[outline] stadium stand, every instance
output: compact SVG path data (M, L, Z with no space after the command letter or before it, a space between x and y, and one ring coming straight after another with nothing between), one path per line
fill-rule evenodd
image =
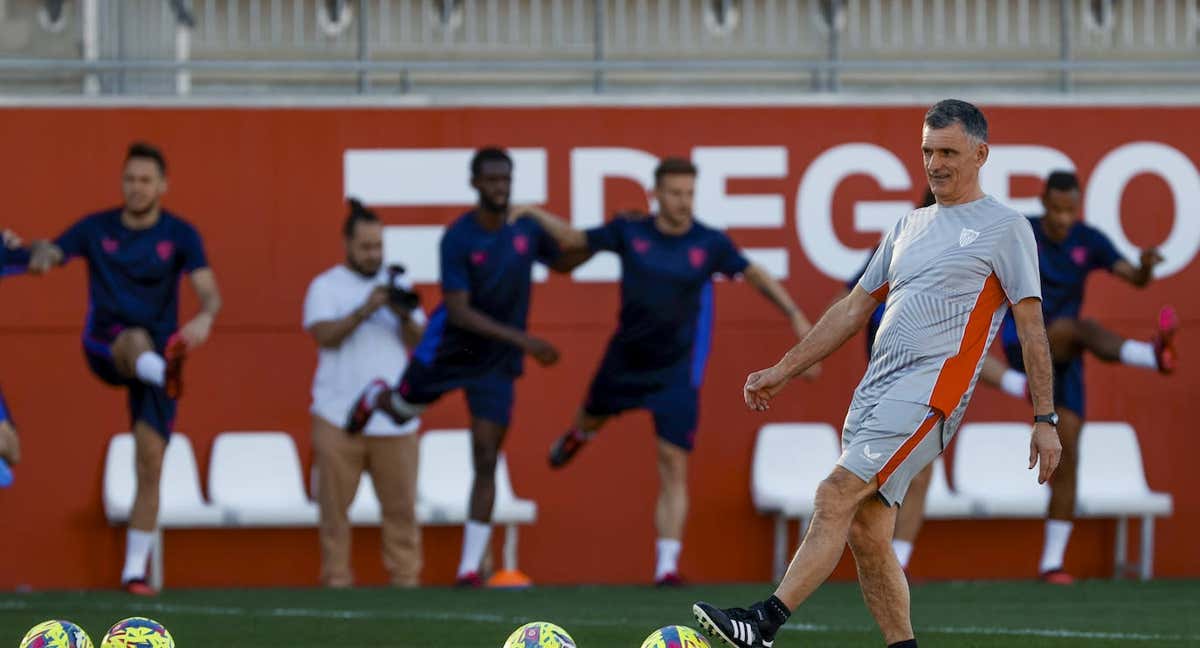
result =
M916 83L930 88L980 80L1006 88L1112 89L1123 86L1169 89L1195 85L1200 9L1189 0L1072 2L1060 0L979 1L975 0L792 0L360 0L354 3L307 0L82 1L64 6L65 15L49 30L45 7L38 0L8 0L6 14L0 17L0 58L12 58L0 69L6 81L22 84L31 92L79 92L94 94L213 94L233 91L327 93L485 92L497 88L543 92L665 89L687 87L703 91L894 90ZM176 70L161 64L172 60L189 65Z

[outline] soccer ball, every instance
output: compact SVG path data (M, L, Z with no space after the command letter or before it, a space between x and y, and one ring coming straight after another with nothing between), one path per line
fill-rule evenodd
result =
M524 625L514 631L503 645L503 648L576 648L576 643L564 629L554 624L547 622L533 622Z
M684 626L667 626L657 630L645 639L640 648L710 648L710 644L704 636L692 628Z
M118 622L110 628L101 643L101 648L174 648L175 644L173 639L165 627L156 621L142 617L131 617Z
M63 620L50 620L41 623L29 630L20 644L20 648L93 648L93 644L89 636L79 627L73 623Z

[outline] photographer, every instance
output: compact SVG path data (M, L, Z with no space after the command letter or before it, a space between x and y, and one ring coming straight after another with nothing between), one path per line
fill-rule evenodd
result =
M420 339L426 320L401 266L383 267L382 225L377 216L352 198L343 230L346 260L312 280L305 300L303 325L319 345L319 360L312 387L313 446L318 477L315 489L320 511L321 583L331 587L350 587L354 581L350 566L351 530L347 513L364 469L370 471L382 510L382 546L384 563L394 586L416 586L421 565L420 531L415 518L418 447L416 434L419 419L398 426L384 414L373 415L361 435L350 435L340 426L359 391L375 377L403 372L408 360L408 352Z

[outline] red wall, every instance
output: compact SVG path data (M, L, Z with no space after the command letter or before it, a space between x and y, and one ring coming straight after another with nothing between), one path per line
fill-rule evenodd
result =
M6 196L0 223L30 238L54 236L85 212L119 203L119 164L128 141L141 138L163 146L172 168L167 206L191 219L201 230L227 302L211 341L188 361L188 391L176 423L196 444L203 475L212 436L226 430L287 430L309 460L308 391L316 350L298 325L304 290L314 275L339 260L343 153L348 148L472 147L491 143L547 148L549 209L570 211L570 150L582 146L628 146L660 155L686 153L694 146L787 146L787 178L731 181L729 193L781 194L788 216L782 228L730 230L742 246L787 245L790 259L788 287L806 311L815 315L839 292L841 283L817 271L798 245L794 215L797 184L815 156L837 144L866 140L893 151L920 183L919 108L785 108L273 109L8 109L0 111L1 170ZM106 525L100 505L101 466L107 439L127 427L123 396L88 375L78 341L85 305L85 267L77 263L44 279L8 279L0 289L0 379L21 426L25 453L14 487L0 492L0 588L107 587L118 582L124 531ZM522 534L521 565L539 582L643 582L652 574L655 477L652 427L644 413L621 418L568 471L550 473L544 453L578 404L616 316L616 286L555 277L536 289L531 328L564 349L563 362L551 369L531 368L519 384L513 431L507 446L518 494L538 500L541 519ZM751 508L748 485L754 431L770 421L825 421L838 426L864 364L861 338L831 358L819 383L792 386L767 415L747 412L739 399L746 372L768 365L792 342L782 318L747 286L726 281L717 287L717 328L691 477L693 501L681 569L696 582L769 579L771 524ZM1140 433L1150 485L1175 496L1175 516L1159 524L1157 570L1160 575L1200 577L1195 538L1200 531L1200 474L1193 469L1200 445L1183 405L1200 387L1184 332L1184 368L1172 379L1089 361L1089 418L1130 421ZM1103 155L1128 141L1164 141L1200 165L1200 108L1030 108L989 109L993 143L1047 145L1069 154L1085 180ZM174 585L312 585L318 574L316 531L168 531L167 581ZM1037 521L931 522L917 547L915 574L928 577L1032 577L1042 538ZM1139 293L1104 276L1092 279L1086 311L1124 334L1147 336L1160 303L1175 302L1188 329L1196 325L1198 266L1195 262ZM1122 200L1123 223L1135 244L1155 244L1170 232L1175 205L1165 182L1149 174L1132 181ZM867 249L877 235L853 230L852 203L861 200L913 200L918 190L886 191L868 177L852 177L840 185L832 202L837 234L847 245ZM1067 567L1089 577L1109 573L1112 522L1080 523ZM459 532L453 528L426 530L426 582L447 582L457 559ZM1029 413L1025 404L981 388L968 420L1023 420ZM383 582L376 529L358 530L355 556L360 582ZM438 224L456 216L458 208L392 208L380 210L391 223ZM429 411L427 428L462 427L467 422L461 398L453 397ZM641 200L637 187L622 181L607 183L610 209ZM1037 193L1035 178L1014 180L1014 196ZM835 575L853 577L846 560Z

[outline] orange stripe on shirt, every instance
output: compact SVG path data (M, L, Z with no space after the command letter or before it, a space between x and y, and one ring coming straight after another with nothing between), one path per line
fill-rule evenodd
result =
M958 352L944 362L931 394L929 405L947 418L956 409L975 375L982 357L986 350L987 338L995 311L1005 302L1006 298L998 279L994 273L986 279L964 329Z
M890 284L886 282L875 290L869 293L875 300L881 302L885 301L890 289Z
M899 465L907 458L926 435L942 418L937 412L930 412L915 432L906 440L877 474L877 487L881 489Z

